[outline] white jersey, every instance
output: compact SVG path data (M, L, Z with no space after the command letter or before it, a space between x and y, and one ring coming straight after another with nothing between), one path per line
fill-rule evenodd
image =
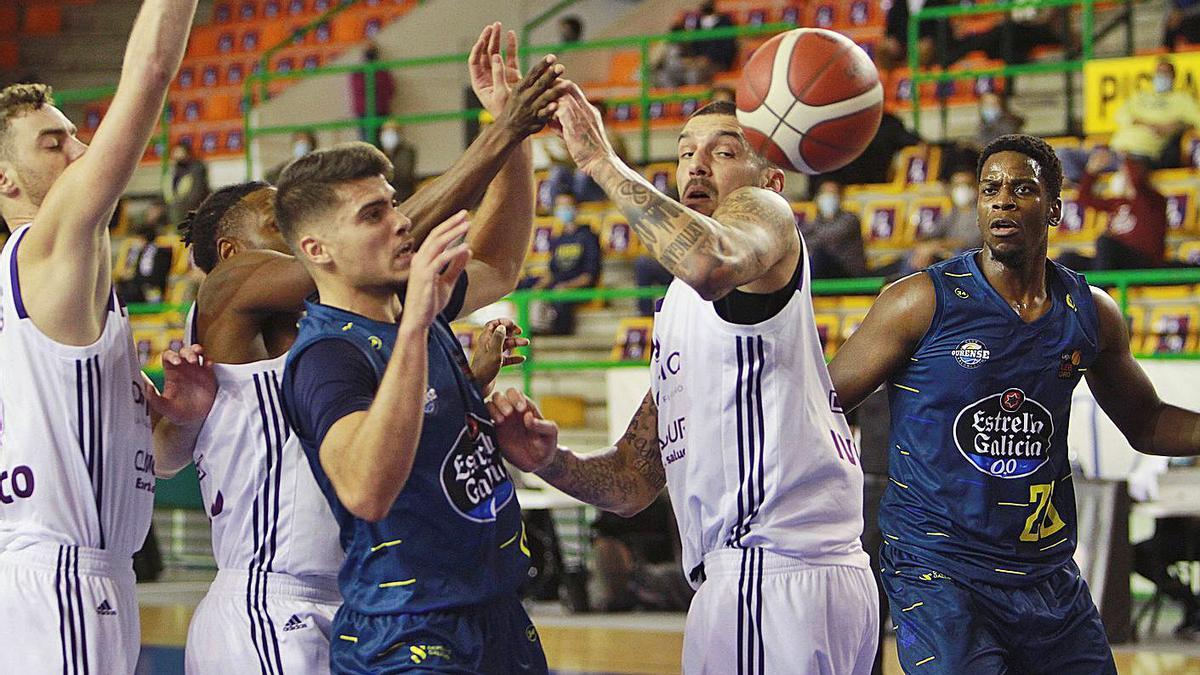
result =
M738 325L722 320L712 305L679 279L672 282L654 322L652 389L657 404L659 444L682 543L684 571L697 586L705 555L724 548L759 548L814 564L869 564L859 540L862 530L863 477L849 428L832 388L814 320L807 263L798 287L780 313L756 325Z
M219 384L217 397L197 439L194 454L203 500L210 519L214 556L220 569L283 573L296 577L336 577L344 558L336 521L313 476L301 446L286 422L279 390L286 354L273 359L245 364L214 364L213 369ZM186 331L190 343L193 333L189 325Z
M15 231L0 255L0 551L15 551L41 542L107 550L116 557L128 559L142 546L150 523L155 485L150 415L127 312L112 294L101 335L91 346L62 345L43 334L28 317L20 287L16 252L29 227Z

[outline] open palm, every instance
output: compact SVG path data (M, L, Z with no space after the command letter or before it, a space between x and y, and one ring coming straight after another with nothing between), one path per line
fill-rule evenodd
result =
M517 60L518 43L515 32L508 30L506 54L501 52L502 25L497 22L485 27L471 50L468 61L469 73L473 90L483 106L493 117L498 117L506 106L514 85L520 81L521 75Z

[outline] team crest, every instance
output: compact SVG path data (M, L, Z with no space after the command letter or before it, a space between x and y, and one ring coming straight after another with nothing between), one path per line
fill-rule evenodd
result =
M974 369L990 358L990 351L980 340L968 339L960 343L958 347L950 352L960 366L967 369Z

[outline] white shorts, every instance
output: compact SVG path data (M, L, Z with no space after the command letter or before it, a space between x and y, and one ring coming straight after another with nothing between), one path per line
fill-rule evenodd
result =
M330 670L329 644L332 618L342 603L335 580L303 581L285 574L220 570L209 591L197 607L190 624L185 652L185 672L189 675L230 675L248 673L271 675L329 674Z
M683 669L685 674L744 675L776 674L801 675L869 675L875 657L878 628L878 598L874 577L867 567L810 564L760 549L723 549L706 555L704 562L705 580L692 600L684 634Z
M120 675L134 672L140 649L139 615L131 559L114 556L107 551L46 543L0 553L0 641L3 645L3 672L37 675Z

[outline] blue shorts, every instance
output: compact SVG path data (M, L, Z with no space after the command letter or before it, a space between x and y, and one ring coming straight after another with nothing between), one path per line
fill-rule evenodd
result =
M960 675L964 673L987 675L1015 673L1065 675L1116 675L1117 671L1101 619L1076 565L1072 562L1042 580L1024 587L1008 587L955 581L915 557L886 544L881 549L882 583L889 600L892 618L897 627L897 644L900 663L905 673Z
M484 604L421 614L404 614L381 616L364 615L342 608L334 618L331 643L331 671L335 674L374 675L388 673L532 674L545 675L548 670L539 635L517 597L513 595Z

